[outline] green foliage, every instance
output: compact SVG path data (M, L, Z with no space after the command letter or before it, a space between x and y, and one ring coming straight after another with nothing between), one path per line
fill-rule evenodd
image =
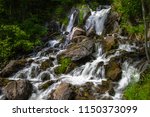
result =
M40 27L36 26L34 27L30 27L31 32L30 33L26 30L28 32L23 31L19 26L15 25L1 25L0 28L0 54L1 62L4 61L5 61L19 54L23 54L24 52L24 54L30 52L34 47L35 46L40 43L39 39L34 39L36 40L32 39L31 41L31 35L35 34L34 33L38 35L38 37L41 33L41 35L44 34L35 28L39 27L37 28L41 30L43 29ZM37 30L34 30L35 29Z
M31 17L33 18L29 18L24 21L21 26L22 29L30 36L37 36L33 38L39 38L47 34L47 27L46 29L43 25L42 27L38 22L38 19L35 17Z
M59 62L60 66L59 65L55 71L56 74L60 74L65 73L68 67L71 63L71 59L69 58L61 58Z
M122 27L126 29L129 34L143 34L144 32L144 24L141 24L134 26L128 24L124 24L123 22Z
M124 94L124 98L130 100L149 100L150 98L150 84L149 86L150 82L150 74L146 74L143 79L139 79L141 80L137 83L133 83L131 84L125 89Z
M121 15L121 24L122 28L125 28L126 29L128 33L132 35L133 34L139 35L143 34L144 30L144 26L142 22L143 18L142 20L142 9L141 0L113 0L113 6L114 10L120 13Z
M27 39L28 39L28 35L22 30L17 26L15 25L1 25L0 28L0 46L1 44L0 49L0 58L3 60L4 59L8 60L7 59L15 54L16 54L17 51L27 51L31 49L32 48L32 44L28 41L24 41Z

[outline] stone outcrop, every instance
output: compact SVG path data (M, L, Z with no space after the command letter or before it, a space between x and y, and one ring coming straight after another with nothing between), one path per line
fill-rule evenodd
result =
M82 29L78 27L74 27L70 35L70 40L74 39L75 37L83 35L86 35L86 32Z
M118 40L113 36L106 36L104 39L103 43L103 47L105 52L108 51L112 50L113 49L117 49L119 45Z
M91 40L87 38L88 39L84 39L81 43L75 44L71 46L65 51L64 51L57 56L57 57L59 61L61 57L68 58L69 58L73 61L77 61L83 58L87 57L92 54L94 46L94 42Z
M117 61L110 61L105 67L105 72L106 78L107 78L113 81L119 81L121 78L122 73L121 66Z
M119 23L120 17L118 13L116 12L111 12L108 16L108 17L105 23L105 29L104 33L107 34L114 33L118 32L120 27L119 28Z
M72 92L71 85L67 83L61 83L51 95L50 93L49 99L58 100L66 100L71 99L73 95Z
M5 68L1 71L0 76L4 77L8 77L12 75L14 74L12 73L15 73L24 67L25 67L25 66L27 62L25 59L20 59L22 60L12 60L5 66L7 67L3 67Z
M20 80L16 81L13 81L7 84L4 88L4 93L7 99L10 100L23 100L27 99L31 96L32 90L32 85L29 81L25 80Z

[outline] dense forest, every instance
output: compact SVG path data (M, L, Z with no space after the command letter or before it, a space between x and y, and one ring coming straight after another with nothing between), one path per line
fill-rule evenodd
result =
M95 43L100 39L108 34L119 34L119 32L121 36L126 36L134 42L142 45L144 49L141 54L137 55L142 57L138 59L142 58L144 62L147 66L141 74L140 80L136 83L130 83L124 92L124 99L150 99L150 72L149 74L150 68L149 69L150 57L149 45L150 33L150 0L0 0L0 70L3 71L8 63L12 60L18 60L28 58L28 57L44 48L47 42L55 37L59 37L60 35L64 38L62 35L61 28L63 24L65 28L69 22L70 11L77 8L79 12L78 19L74 25L82 29L85 24L85 18L82 17L84 9L86 9L86 5L93 10L95 10L101 5L107 5L111 6L111 13L117 13L117 20L119 24L119 28L116 28L114 32L110 30L102 35L96 35L92 38L96 38L97 40ZM72 62L69 58L60 58L60 61L61 67L57 69L57 74L61 74L66 71L67 66ZM8 84L9 81L4 81L4 75L0 75L0 89ZM78 63L76 62L70 65L72 66L76 66L81 65L81 61L86 62L88 61L83 59ZM78 98L81 99L92 99L90 98ZM9 75L5 77L10 77ZM63 43L63 39L61 40ZM51 83L47 84L50 85Z

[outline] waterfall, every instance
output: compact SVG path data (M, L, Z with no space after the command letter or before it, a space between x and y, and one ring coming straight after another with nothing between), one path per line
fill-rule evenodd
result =
M8 79L12 80L25 79L29 80L32 84L34 88L34 90L30 98L31 99L47 99L49 94L59 86L62 82L66 82L69 83L74 86L81 86L87 83L93 83L94 85L95 86L102 85L103 81L107 81L109 80L105 75L106 70L104 66L108 65L111 59L120 56L122 50L128 52L134 52L136 48L137 49L139 48L134 44L125 43L121 44L121 42L116 50L115 48L115 52L106 56L106 54L108 54L103 52L103 43L97 43L95 44L96 48L95 53L91 54L95 58L90 61L86 62L86 63L79 66L70 72L66 74L57 75L53 72L55 67L59 66L57 62L57 55L62 52L66 50L59 47L61 46L67 46L67 42L62 43L60 40L56 39L48 41L48 46L44 48L34 56L28 57L28 61L32 60L33 62L28 66L19 71L13 76ZM111 97L114 99L122 99L122 93L125 88L133 81L138 81L140 76L139 71L135 68L133 64L130 64L126 61L124 61L122 65L122 78L118 82L114 82L118 85L114 86L115 94L114 96L110 95L109 94L107 90L104 94L97 94L98 97ZM85 27L87 31L91 28L93 27L96 32L97 35L101 35L103 32L104 28L104 24L110 11L111 7L109 6L102 9L95 11L91 11L91 15L86 21ZM69 23L67 27L66 31L70 33L71 32L74 25L77 14L77 10L74 10L70 17ZM52 85L48 86L48 88L44 90L40 90L39 87L40 86L44 83L43 77L45 74L48 81L53 81ZM54 65L42 70L40 69L42 65L42 62L50 59L50 58L54 59L54 60L52 64ZM0 95L0 99L2 99L4 95ZM49 50L53 50L50 53ZM98 99L102 99L100 98L95 98Z
M73 27L77 17L77 12L78 14L77 10L74 10L70 17L68 26L67 27L66 31L70 33Z
M85 27L87 31L91 29L91 28L95 28L93 29L95 30L97 35L101 35L103 32L104 28L104 24L110 11L111 7L110 6L104 9L101 9L96 11L92 11L91 9L91 17L90 15L86 22Z
M122 94L123 90L128 86L128 84L132 82L133 84L133 82L137 82L139 80L140 76L139 71L132 65L128 65L130 64L126 61L125 61L122 66L122 78L119 82L118 85L119 86L115 88L116 93L114 97L114 99L121 99L123 95Z

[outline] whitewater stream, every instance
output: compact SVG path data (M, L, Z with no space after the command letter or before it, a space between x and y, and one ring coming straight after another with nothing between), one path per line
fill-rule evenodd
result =
M29 57L28 59L29 61L33 60L33 61L30 66L28 66L18 72L13 76L8 79L16 80L20 79L23 77L30 81L33 85L34 86L34 90L30 98L28 99L47 99L49 94L58 87L61 83L61 82L65 82L69 83L73 85L81 86L88 82L92 83L96 86L100 84L102 84L103 81L107 81L107 78L105 76L105 65L109 64L110 59L120 55L120 52L123 50L129 52L133 52L137 48L134 44L130 45L129 43L120 43L118 49L116 49L115 53L111 54L107 57L105 52L104 54L103 51L102 44L97 44L97 49L95 53L92 54L95 58L94 60L87 62L83 65L77 67L69 73L67 74L62 74L59 76L54 73L54 69L58 66L57 59L57 55L66 49L65 47L67 46L69 40L66 36L66 42L63 43L59 41L59 39L50 40L48 43L48 47L47 47L43 49L34 56ZM135 67L136 62L132 64L130 64L127 60L122 63L122 79L115 83L118 84L114 86L115 95L110 97L112 97L112 99L122 99L122 95L123 91L128 85L128 84L134 80L134 81L138 81L140 77L140 72ZM95 30L97 35L101 35L103 33L104 27L105 29L104 24L111 9L111 8L112 7L108 6L103 9L101 9L97 11L92 11L91 9L91 14L87 20L85 24L85 29L88 31L92 26ZM43 79L42 79L45 74L49 75L50 79L48 80L51 80L56 81L45 90L39 90L39 86L43 83ZM50 58L54 59L52 65L53 63L53 67L49 67L44 71L40 72L40 67L42 62L47 60ZM66 31L70 34L74 26L75 19L74 19L76 11L74 11L70 17L69 23L67 27L66 26ZM106 90L106 94L98 94L103 96L104 97L110 96ZM53 50L53 51L47 54L46 51L49 49ZM104 64L99 67L97 67L100 62Z

